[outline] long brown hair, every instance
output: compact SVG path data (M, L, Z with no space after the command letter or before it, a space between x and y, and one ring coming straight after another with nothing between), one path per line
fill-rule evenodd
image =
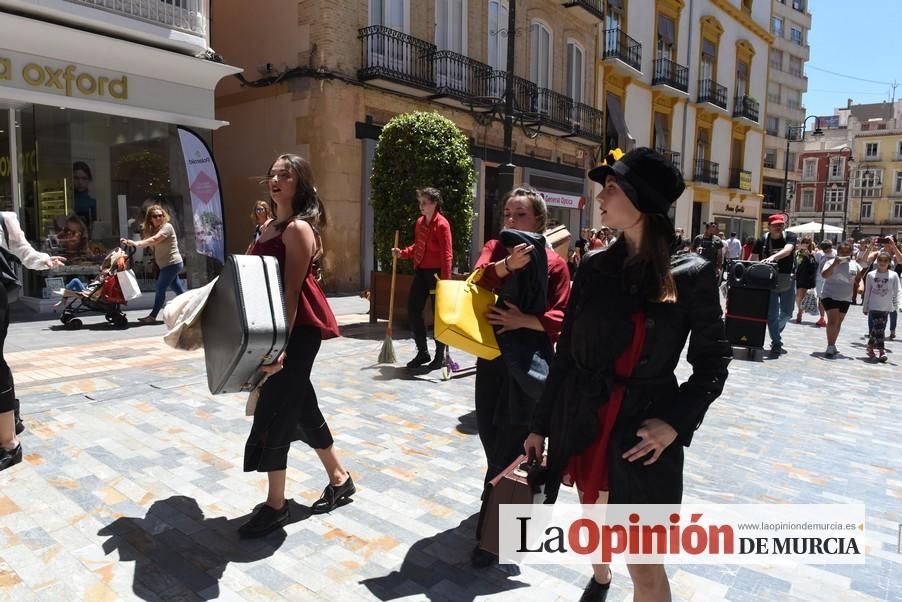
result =
M503 198L501 204L502 213L501 222L501 229L505 227L503 211L506 206L508 201L512 198L521 196L527 198L534 212L536 223L538 233L543 233L547 226L548 216L547 205L542 194L535 188L526 184L522 184L507 193Z
M148 237L154 235L161 229L163 225L170 222L170 217L167 211L160 204L155 204L148 207L145 214L142 233L144 237ZM155 226L151 217L152 214L157 211L162 212L163 218L158 228Z
M315 231L327 225L327 219L325 210L314 183L313 174L309 161L298 155L292 154L281 154L271 165L267 177L271 177L272 166L279 160L284 160L295 173L298 181L295 193L292 199L292 219L301 219L308 222ZM283 231L289 225L288 221L275 224L279 231Z
M673 226L668 217L660 214L646 213L643 219L643 230L640 248L634 256L627 260L626 264L631 275L635 277L640 289L649 301L664 303L675 303L677 299L677 287L671 271L671 254L674 233Z

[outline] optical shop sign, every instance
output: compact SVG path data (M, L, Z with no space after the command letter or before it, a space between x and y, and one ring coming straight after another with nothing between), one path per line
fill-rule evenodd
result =
M0 54L0 85L6 85L66 96L110 100L128 101L128 80L126 75L102 75L78 65L70 64L62 64L32 56L26 57Z

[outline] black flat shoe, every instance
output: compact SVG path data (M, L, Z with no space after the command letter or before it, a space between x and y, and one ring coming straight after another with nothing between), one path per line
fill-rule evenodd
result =
M15 419L15 434L18 435L25 431L25 426L23 422L20 417L16 416Z
M23 456L22 447L20 442L15 448L10 450L0 449L0 471L4 470L22 462Z
M430 371L443 368L443 358L436 356L427 366Z
M328 483L321 496L311 507L312 514L320 514L330 512L339 506L348 503L352 495L357 492L351 476L348 472L348 477L342 485L336 486Z
M430 357L428 353L420 351L422 352L418 352L416 356L406 364L406 367L410 369L418 368L430 362Z
M606 584L601 584L597 582L593 576L586 586L580 599L580 602L605 602L611 584L611 580Z
M483 549L477 544L472 551L470 556L471 564L474 568L486 568L498 563L498 556L491 552Z
M287 522L290 517L290 511L288 502L286 501L282 508L277 510L264 503L251 518L237 530L240 537L250 539L263 537L271 532L280 528Z

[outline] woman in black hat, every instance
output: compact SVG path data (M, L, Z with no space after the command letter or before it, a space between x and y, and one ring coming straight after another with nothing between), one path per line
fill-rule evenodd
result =
M534 413L530 434L524 444L525 452L540 457L547 437L549 444L546 502L554 503L561 483L578 487L582 503L641 504L673 504L682 501L683 446L688 446L709 405L722 393L732 350L725 336L713 264L694 254L671 255L675 232L666 212L686 188L680 172L660 154L647 148L638 148L589 172L589 177L605 187L597 196L602 222L623 233L607 251L586 256L574 283L556 353L543 396ZM665 600L671 597L664 565L628 565L637 600ZM580 600L604 600L612 577L607 565L593 565L593 576ZM688 338L692 374L686 382L678 384L674 371Z

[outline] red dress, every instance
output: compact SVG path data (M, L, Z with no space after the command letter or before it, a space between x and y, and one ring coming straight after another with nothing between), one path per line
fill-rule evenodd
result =
M591 504L597 501L598 491L608 491L608 450L611 434L625 394L626 386L622 383L618 383L613 386L608 402L600 406L597 414L599 422L599 435L591 445L578 455L571 457L561 483L570 486L575 485L583 494L582 504ZM645 315L641 311L633 314L633 338L631 346L622 352L615 363L615 374L622 379L629 379L642 353L645 340Z
M320 286L316 279L312 260L301 288L295 321L295 325L305 325L319 328L323 340L334 338L340 336L339 328L336 319ZM256 241L252 246L249 253L255 255L262 255L275 257L279 262L280 270L284 283L286 251L281 234L276 237L262 241Z

